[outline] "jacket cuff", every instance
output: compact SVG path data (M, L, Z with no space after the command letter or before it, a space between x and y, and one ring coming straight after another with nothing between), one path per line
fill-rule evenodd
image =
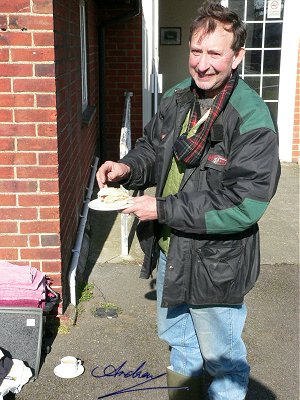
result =
M166 222L166 198L158 197L156 198L157 202L157 210L158 222L162 224Z

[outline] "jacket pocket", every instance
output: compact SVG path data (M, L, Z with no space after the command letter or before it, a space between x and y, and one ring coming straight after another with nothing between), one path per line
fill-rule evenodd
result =
M206 178L207 184L211 190L214 190L222 187L222 183L224 175L225 169L225 165L216 165L211 162L207 161L204 167L206 171Z
M237 274L238 268L237 268L240 262L242 251L242 246L238 246L237 248L227 247L216 247L218 248L210 247L206 247L197 250L198 255L204 266L206 270L208 275L213 283L218 284L222 284L234 280Z
M233 247L231 246L209 246L196 250L197 256L197 265L194 264L193 277L193 286L192 291L195 297L201 297L204 302L213 303L231 303L230 299L236 296L232 292L235 281L239 273L241 266L241 262L243 254L243 245L238 245Z

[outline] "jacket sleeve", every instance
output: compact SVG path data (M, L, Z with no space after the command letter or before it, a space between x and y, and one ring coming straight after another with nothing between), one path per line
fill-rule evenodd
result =
M269 128L258 128L237 136L232 140L228 166L217 189L212 190L208 189L192 192L179 191L176 195L157 200L159 222L168 225L174 229L188 233L207 234L230 234L244 231L256 223L262 216L276 190L280 173L280 167L278 155L278 136L275 131Z

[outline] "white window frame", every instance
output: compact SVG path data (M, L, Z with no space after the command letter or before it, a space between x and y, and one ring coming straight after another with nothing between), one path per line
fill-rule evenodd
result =
M86 26L86 4L85 0L79 0L80 16L80 33L81 55L81 79L82 85L81 83L82 89L82 112L86 109L88 105L88 90L87 67L87 49Z

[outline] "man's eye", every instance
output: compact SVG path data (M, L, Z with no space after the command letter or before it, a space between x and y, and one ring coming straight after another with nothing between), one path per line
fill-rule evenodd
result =
M216 52L212 52L211 54L210 52L210 56L215 59L221 58L221 54Z

